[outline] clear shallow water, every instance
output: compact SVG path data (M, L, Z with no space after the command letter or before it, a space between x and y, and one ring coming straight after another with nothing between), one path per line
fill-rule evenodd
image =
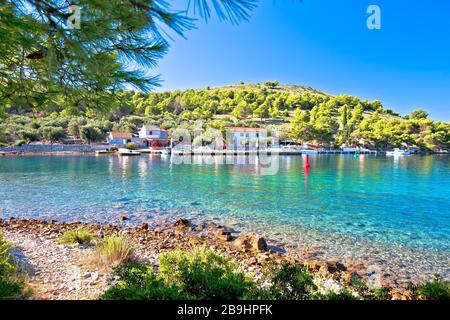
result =
M450 241L450 156L415 156L398 158L369 156L352 157L335 155L310 157L311 168L307 175L303 169L303 157L281 155L277 175L260 175L260 166L254 163L248 164L249 158L232 159L233 164L204 164L201 157L193 158L193 164L174 164L169 157L151 155L131 158L83 156L25 156L0 158L0 217L53 218L61 220L79 220L99 222L116 222L119 212L131 216L131 222L181 216L202 219L213 219L243 229L255 230L288 244L314 246L326 256L343 256L351 258L360 258L368 254L383 260L397 258L402 261L421 259L423 264L430 272L449 273Z

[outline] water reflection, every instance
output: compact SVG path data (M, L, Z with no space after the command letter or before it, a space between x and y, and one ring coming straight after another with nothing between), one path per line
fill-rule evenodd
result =
M141 178L145 178L147 175L148 174L149 160L145 158L140 158L138 162L138 173Z

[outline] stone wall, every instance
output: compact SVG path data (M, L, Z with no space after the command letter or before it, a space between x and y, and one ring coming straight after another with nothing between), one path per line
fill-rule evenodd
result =
M94 152L97 150L103 150L109 147L108 145L75 145L53 144L46 145L32 144L25 144L27 145L18 146L0 147L0 152L28 153L43 153L66 152Z

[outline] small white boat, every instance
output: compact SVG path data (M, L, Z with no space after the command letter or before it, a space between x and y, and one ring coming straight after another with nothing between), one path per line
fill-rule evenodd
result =
M141 154L141 153L137 151L124 148L119 148L118 152L120 156L137 156Z
M161 150L161 154L166 155L170 154L171 153L171 149L169 148L165 148Z
M404 150L399 148L395 148L394 151L387 151L386 154L388 156L402 156L411 155L411 152L408 150Z
M214 150L208 146L199 146L201 147L196 147L192 149L193 153L198 154L202 154L204 153L209 154Z
M300 153L300 148L297 146L290 145L286 145L281 147L281 151L287 152Z
M111 154L113 154L117 152L118 151L110 150L97 150L95 151L96 155Z
M284 151L286 151L282 149L284 148L271 147L267 148L263 150L262 148L258 150L261 152L266 152L279 153Z

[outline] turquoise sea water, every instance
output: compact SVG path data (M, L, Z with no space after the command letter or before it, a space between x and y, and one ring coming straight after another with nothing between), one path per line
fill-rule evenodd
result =
M367 254L367 248L374 249L384 260L383 251L390 252L398 258L400 248L418 255L430 269L433 265L441 273L448 273L450 252L450 156L414 156L397 158L380 156L362 156L323 155L310 157L311 168L307 174L303 170L304 157L296 156L279 156L279 170L273 175L262 175L258 162L248 158L230 159L228 164L206 164L201 157L192 158L192 164L175 164L170 157L148 155L134 158L101 156L0 156L0 217L55 218L61 220L80 220L100 222L116 222L118 213L127 213L131 218L130 223L182 216L198 219L213 219L240 229L256 230L285 244L319 246L325 256L346 255L353 258ZM402 260L414 259L416 257L406 256Z

